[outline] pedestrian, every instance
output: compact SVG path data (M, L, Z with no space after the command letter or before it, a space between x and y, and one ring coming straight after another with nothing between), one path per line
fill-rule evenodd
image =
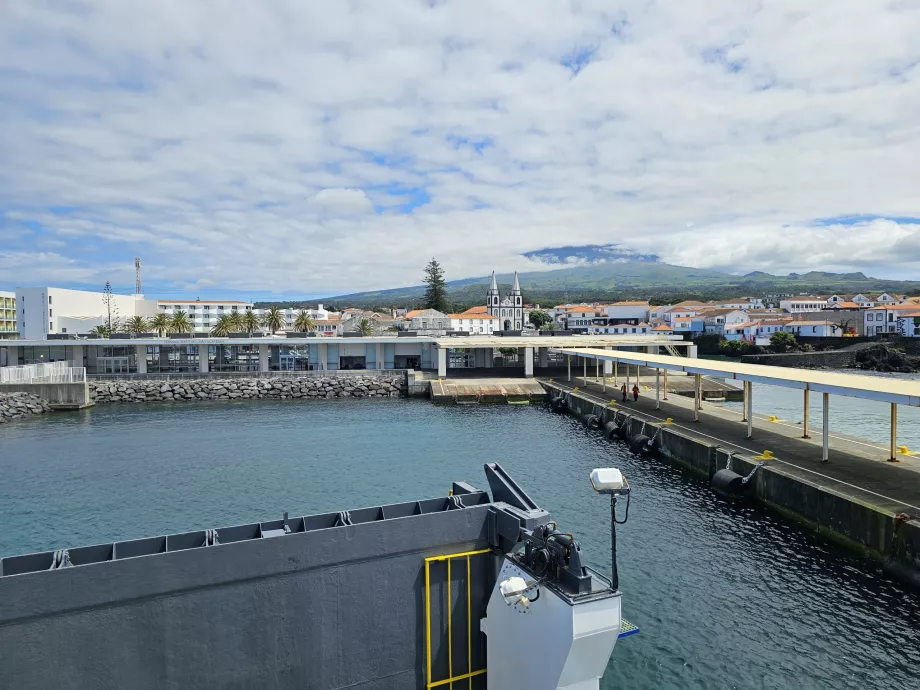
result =
M627 388L625 383L624 383L621 388L622 397L622 401L625 402L627 401Z
M634 384L632 391L633 395L634 401L638 401L639 393L639 389L637 384Z

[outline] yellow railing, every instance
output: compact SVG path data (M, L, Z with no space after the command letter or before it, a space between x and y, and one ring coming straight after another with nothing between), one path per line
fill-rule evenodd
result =
M445 686L453 690L453 683L468 679L470 690L472 686L472 678L487 673L487 668L472 671L472 632L471 599L471 575L470 556L490 553L490 549L485 549L425 558L425 583L426 629L427 678L427 689ZM430 563L446 561L447 571L446 583L447 598L448 666L448 678L436 681L432 679L431 623ZM451 560L465 557L466 562L467 610L467 649L468 655L467 672L454 677L452 654L452 614L451 597L452 591Z

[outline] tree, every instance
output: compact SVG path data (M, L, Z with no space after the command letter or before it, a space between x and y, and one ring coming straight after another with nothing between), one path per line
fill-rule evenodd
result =
M357 332L360 332L363 337L373 336L375 332L375 324L372 319L365 317L361 318L356 327Z
M284 328L286 324L283 312L278 307L269 307L263 316L262 320L262 324L268 329L269 333L273 333Z
M125 330L132 333L140 333L145 332L151 326L148 320L142 316L136 315L126 321Z
M552 322L553 318L547 312L540 310L535 310L530 312L529 320L537 329L541 329L547 324Z
M100 338L109 338L110 332L105 325L98 325L90 330L90 334Z
M118 325L119 321L117 304L114 298L112 287L110 281L106 281L104 287L102 300L104 309L105 325L106 329L109 334L118 330Z
M158 335L162 337L166 335L170 328L170 320L168 315L164 312L159 312L150 322L149 327L153 329Z
M312 332L316 329L316 325L314 321L306 310L301 309L295 317L294 326L295 331L302 333Z
M251 310L246 310L241 317L242 330L251 333L258 331L260 326L258 316Z
M770 337L770 344L771 348L774 352L781 353L786 352L791 349L795 349L798 343L792 333L785 331L777 331Z
M438 262L433 258L427 265L424 270L425 274L423 281L427 286L424 299L425 308L445 312L449 309L448 304L443 270Z
M558 329L558 326L555 320L551 318L548 322L544 323L540 328L541 331L554 331Z
M211 335L218 337L225 337L234 330L234 326L232 322L232 318L227 314L221 314L218 318L215 324L211 329Z
M231 311L228 317L228 324L230 328L230 332L239 332L243 330L243 319L242 314L238 311Z
M191 333L193 329L193 325L187 313L182 310L177 310L172 316L169 321L168 331L172 333Z

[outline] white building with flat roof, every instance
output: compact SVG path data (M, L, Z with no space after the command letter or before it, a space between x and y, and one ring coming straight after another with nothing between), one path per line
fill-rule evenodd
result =
M234 300L157 300L157 312L171 316L180 311L185 312L193 325L195 333L209 333L216 324L218 318L222 315L237 312L244 313L253 309L252 303Z
M104 302L105 293L49 287L16 287L16 302L18 329L23 339L36 340L46 339L50 334L64 334L85 333L97 326L104 325L108 317L107 308ZM129 295L111 294L112 319L122 322L134 316L153 316L156 303L151 300L145 300L143 295Z

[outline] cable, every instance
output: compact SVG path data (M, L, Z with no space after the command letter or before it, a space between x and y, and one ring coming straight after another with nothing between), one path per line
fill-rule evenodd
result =
M626 523L628 520L629 507L630 503L630 498L631 494L627 494L627 502L625 514L623 521L616 520L615 513L615 507L613 513L613 518L616 523L621 525Z

